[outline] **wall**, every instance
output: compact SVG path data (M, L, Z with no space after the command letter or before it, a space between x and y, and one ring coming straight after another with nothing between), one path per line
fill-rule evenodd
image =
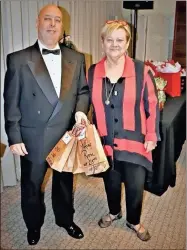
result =
M152 10L141 10L141 15L153 15L162 14L167 16L170 15L175 15L175 8L176 0L154 0L154 9ZM123 8L124 12L128 12L129 11L130 14L130 11L128 10L124 9ZM130 1L134 2L131 0L130 0Z
M164 60L172 57L172 50L174 31L175 8L176 4L176 0L154 0L154 10L138 10L138 26L136 54L136 58L143 60L149 59L156 60ZM131 17L130 19L131 10L123 9L122 13L125 20L126 18L130 23ZM133 17L133 10L132 12L132 19Z

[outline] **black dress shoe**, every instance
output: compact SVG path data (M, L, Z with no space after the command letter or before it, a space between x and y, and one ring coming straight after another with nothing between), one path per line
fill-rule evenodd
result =
M27 234L27 238L29 245L36 245L40 239L40 230L28 230Z
M81 229L73 222L71 226L65 227L64 227L69 235L74 238L79 239L83 238L84 236L84 235Z

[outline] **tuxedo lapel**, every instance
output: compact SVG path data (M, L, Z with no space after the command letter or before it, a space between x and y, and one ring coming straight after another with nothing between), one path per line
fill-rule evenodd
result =
M53 84L46 66L42 56L39 49L38 43L37 43L33 46L32 53L32 61L28 61L28 65L32 73L41 89L48 100L51 104L52 106L56 106L56 105L58 101L58 97Z
M62 73L61 84L60 99L63 101L65 97L66 97L72 86L73 80L75 74L76 64L78 62L68 59L68 56L66 52L65 54L63 47L62 49Z

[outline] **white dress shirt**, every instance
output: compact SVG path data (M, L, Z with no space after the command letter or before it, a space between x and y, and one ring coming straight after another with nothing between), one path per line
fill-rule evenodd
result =
M42 44L40 40L38 40L39 48L47 68L52 81L55 89L58 96L58 97L60 96L61 82L61 75L62 71L61 62L61 50L59 55L55 55L51 53L43 56L42 51L43 48L48 49L47 47ZM49 50L53 50L60 49L59 44L58 44L55 47L55 48Z

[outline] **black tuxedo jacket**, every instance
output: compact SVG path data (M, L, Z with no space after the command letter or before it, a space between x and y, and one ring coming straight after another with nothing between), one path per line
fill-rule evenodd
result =
M9 145L24 142L29 155L25 157L34 163L40 163L44 162L47 155L66 131L72 128L74 122L74 115L76 111L81 111L87 114L89 103L89 91L85 76L85 68L84 55L73 50L60 45L62 56L62 76L60 97L58 98L46 66L39 49L37 41L36 44L20 51L12 53L7 56L7 71L5 76L4 99L5 129L8 137Z

